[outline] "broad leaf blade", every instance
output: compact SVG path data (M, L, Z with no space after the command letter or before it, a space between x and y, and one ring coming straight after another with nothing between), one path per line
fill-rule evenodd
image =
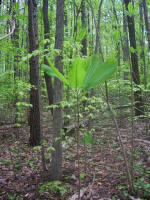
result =
M83 84L86 72L86 70L88 66L88 64L87 59L84 59L79 57L75 59L74 62L73 62L68 75L69 80L69 84L71 88L83 88Z
M49 64L50 65L53 72L53 74L56 74L54 75L64 83L68 85L69 85L68 81L64 76L63 74L59 72L59 70L48 60L50 59L47 59ZM50 71L49 72L50 74Z
M107 60L109 61L103 62L101 61L98 56L95 55L91 57L91 62L86 74L84 82L84 89L87 90L92 88L105 81L110 78L111 75L116 71L117 67L116 63L113 59Z
M42 69L43 67L43 70L46 74L50 76L57 77L58 78L57 74L56 74L52 68L47 65L43 64Z

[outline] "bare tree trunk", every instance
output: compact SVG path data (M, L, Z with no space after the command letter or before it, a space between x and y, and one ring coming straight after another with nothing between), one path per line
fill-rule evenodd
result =
M84 0L82 0L81 5L81 15L82 27L85 29L87 27L86 16L86 6L85 5L86 1ZM86 34L82 41L82 50L81 51L83 56L86 56L87 54L87 34Z
M131 56L132 70L132 77L134 82L136 86L136 91L134 91L135 110L135 116L139 116L144 114L144 111L142 99L142 95L140 87L138 87L140 84L140 78L139 74L138 61L136 45L135 33L135 29L134 16L127 15L128 25L129 32L130 46L135 50L131 52ZM127 12L128 10L128 4L132 1L130 0L124 0L126 8Z
M19 21L15 19L15 14L17 13L13 12L13 20L15 20L15 28L14 32L12 36L12 41L14 49L14 97L15 95L14 100L15 116L15 123L17 123L18 119L18 110L17 105L16 105L18 101L17 86L17 80L19 76L19 71L18 66L19 58L18 54L19 56ZM15 6L16 2L16 0L13 0L13 7Z
M61 139L62 119L62 110L61 106L59 106L53 110L53 133L54 131L53 138L53 146L55 149L55 151L52 151L52 159L51 164L50 179L53 180L60 180L62 176L62 143ZM61 51L61 53L55 57L55 68L56 66L61 73L63 70L62 53L63 49L64 31L64 0L57 0L56 20L56 25L55 44L55 49L60 49ZM55 77L54 86L54 94L53 98L54 104L60 105L58 104L61 100L62 102L62 85L61 81L56 78Z
M30 82L32 86L32 88L30 92L30 103L32 106L32 108L30 110L30 137L29 141L32 146L40 145L41 139L41 117L40 98L40 91L39 72L39 57L38 55L36 56L32 56L29 61L30 65ZM29 35L29 52L32 53L33 53L33 51L38 49L38 26L37 7L38 1L36 0L28 0L28 17L29 25L28 23Z
M97 25L96 38L96 40L95 53L96 55L98 51L99 52L101 56L103 61L104 61L104 56L102 50L101 42L100 37L100 26L101 16L101 12L103 1L104 0L101 0L99 4L98 15Z
M150 32L149 21L148 16L147 5L146 0L143 0L144 16L146 29L148 42L148 49L150 53Z
M122 48L123 52L123 60L124 62L128 62L129 60L129 47L128 36L127 27L128 29L127 17L124 10L124 3L123 5L123 35L124 33L123 38L123 44Z
M48 17L48 0L43 0L43 13L44 29L44 39L50 39L50 27ZM51 77L45 73L44 74L46 84L48 97L49 103L49 105L53 104L53 91ZM49 46L49 42L46 42L44 46L44 49L47 49ZM47 60L45 56L44 58L44 63L45 65L49 65Z
M140 57L142 62L141 66L141 70L144 75L144 86L146 89L147 82L146 69L145 54L145 50L144 52L145 47L144 36L144 31L143 16L143 10L142 3L140 3L139 6L140 22L140 30L141 34L139 35L141 35L140 42L141 48Z
M95 54L97 54L99 52L103 61L104 61L104 57L103 55L101 43L100 36L100 25L101 15L101 11L103 0L100 1L99 3L98 16L98 20L96 20L96 18L92 4L91 0L88 1L88 2L91 9L92 15L92 17L94 21L96 32L96 39Z

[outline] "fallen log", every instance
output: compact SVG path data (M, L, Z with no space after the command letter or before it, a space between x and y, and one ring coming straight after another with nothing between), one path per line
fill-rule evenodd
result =
M9 129L12 128L17 128L17 125L15 124L11 124L7 125L4 125L0 126L0 131L4 131Z
M150 141L146 140L139 139L135 139L135 141L137 141L150 145Z

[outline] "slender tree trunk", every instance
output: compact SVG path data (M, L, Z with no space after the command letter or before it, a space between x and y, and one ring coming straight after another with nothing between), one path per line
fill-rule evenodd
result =
M103 61L104 61L104 57L102 49L101 41L100 34L100 28L101 16L103 0L101 0L99 4L98 14L97 27L96 37L96 41L95 54L97 51L98 49L98 51L101 56Z
M19 21L15 19L15 14L16 14L14 11L13 16L13 20L15 20L15 27L16 27L12 36L12 41L14 49L14 97L15 95L14 100L15 116L15 123L17 123L18 117L18 110L17 105L16 105L18 101L17 86L17 80L19 77L19 71L18 66L19 58L18 54L19 56ZM13 7L15 6L16 2L16 0L13 0Z
M86 6L85 5L86 1L84 0L82 0L81 5L81 17L82 25L83 29L86 29L87 28L86 15ZM87 34L86 34L82 41L82 50L81 51L83 56L86 56L87 54Z
M0 13L1 15L1 10L2 0L0 0Z
M65 6L64 11L64 19L65 33L65 37L68 37L68 30L69 32L68 27L68 19L67 6Z
M132 76L134 84L135 82L136 87L136 91L134 91L135 110L135 116L139 116L144 114L144 111L142 99L142 95L140 87L139 88L140 82L140 78L139 74L138 61L136 44L135 33L135 29L134 16L127 15L128 25L129 32L130 46L134 49L134 53L132 50L131 55L132 71ZM130 0L124 0L126 8L127 12L128 10L128 4L132 1Z
M142 62L141 65L141 70L144 75L144 86L146 89L147 82L146 69L145 54L145 50L144 52L145 47L144 36L144 31L143 16L143 8L141 2L139 5L140 22L140 30L141 34L139 35L141 35L140 42L141 48L140 57Z
M62 144L61 139L62 119L62 110L61 106L59 106L53 110L53 133L54 131L53 138L53 146L55 149L55 151L52 151L52 158L50 175L50 179L53 180L60 180L62 176ZM62 54L63 49L64 31L64 0L57 0L56 20L56 25L55 44L55 49L60 49L61 51L61 53L55 57L55 68L56 66L61 73L63 70ZM54 86L54 94L53 98L54 104L58 104L61 100L62 102L62 85L61 81L56 78L55 77Z
M69 35L70 35L72 35L72 22L71 23L71 29L69 34L68 25L68 12L66 11L68 11L67 7L68 9L67 5L65 5L64 12L64 30L65 28L64 33L66 38L67 37L68 39ZM64 126L68 126L70 121L70 120L67 116L71 115L70 114L70 109L67 105L64 109L64 114L65 112L64 117L63 127ZM69 104L70 100L70 90L69 86L67 86L66 91L66 100ZM71 50L69 58L70 58L70 61L72 58L72 50ZM66 74L68 75L69 72L67 67ZM71 20L72 20L72 16L71 15ZM69 64L71 65L71 61L70 62Z
M32 146L40 145L41 139L41 117L40 98L40 91L39 72L39 57L38 55L36 56L32 56L29 61L30 65L30 82L32 86L32 88L30 92L30 103L32 106L32 108L30 110L30 137L29 141ZM32 53L33 53L33 51L38 49L38 26L37 7L38 1L36 0L28 0L28 18L29 40L29 52Z
M44 39L50 39L50 27L48 17L48 0L43 0L43 13L44 29ZM51 77L45 73L44 74L46 84L48 97L49 103L49 105L53 104L53 91ZM44 49L47 49L49 46L49 42L46 42L44 46ZM45 65L49 65L47 60L45 56L44 58L44 63Z
M148 42L148 49L150 53L150 29L148 16L147 5L146 0L143 0L144 16L146 29Z
M129 60L129 47L128 36L127 27L128 29L127 17L124 10L124 3L123 6L123 44L122 48L123 52L123 60L124 62L128 62Z

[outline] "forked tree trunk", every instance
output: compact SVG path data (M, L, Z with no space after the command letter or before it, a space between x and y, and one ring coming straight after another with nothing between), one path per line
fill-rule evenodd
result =
M135 29L134 16L128 15L127 14L128 25L129 33L130 45L133 49L134 51L131 52L131 56L132 72L132 78L134 83L136 87L136 91L134 91L135 110L135 116L139 116L144 114L144 111L142 99L142 95L141 90L139 86L140 84L140 80L138 64L137 50L136 45L135 33ZM124 0L126 9L128 12L128 4L132 1L130 0Z
M62 109L60 105L59 104L62 100L62 85L61 81L56 78L55 77L54 86L54 94L53 98L54 104L57 104L58 106L57 108L53 109L53 146L55 149L55 151L52 151L51 171L50 172L50 180L60 180L62 176L62 143L61 139L62 119ZM55 49L59 49L61 51L60 54L56 55L55 60L55 66L61 73L63 70L63 65L62 58L63 50L64 30L64 0L57 0L56 20L56 25L55 44Z
M32 56L29 61L30 65L30 83L32 86L30 93L30 103L32 106L30 110L30 137L29 141L32 146L40 145L41 139L41 117L40 98L40 92L39 73L39 57L38 55L36 56ZM28 21L29 39L29 52L32 53L36 50L38 49L38 26L37 7L38 1L36 0L28 0Z

